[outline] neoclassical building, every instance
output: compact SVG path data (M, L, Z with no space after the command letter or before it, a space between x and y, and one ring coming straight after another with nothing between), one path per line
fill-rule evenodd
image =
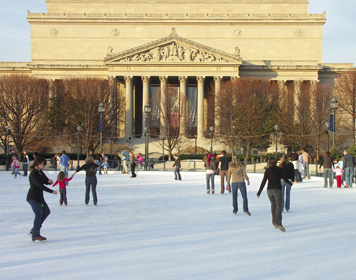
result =
M31 61L22 63L0 63L0 74L26 74L47 79L51 81L74 77L96 77L109 79L113 85L113 97L123 93L126 97L126 113L124 119L118 121L117 133L119 137L133 137L142 135L145 119L144 106L160 88L169 83L177 88L179 100L185 100L188 104L180 114L186 120L187 126L181 127L180 132L184 134L189 129L202 140L209 127L206 116L207 90L213 83L216 93L224 80L250 76L278 81L282 87L289 83L297 85L301 80L316 83L332 84L338 73L352 68L353 64L324 64L322 60L323 42L323 27L326 21L326 14L308 14L308 0L47 0L47 13L28 13L28 21L31 26ZM54 91L50 88L49 95Z

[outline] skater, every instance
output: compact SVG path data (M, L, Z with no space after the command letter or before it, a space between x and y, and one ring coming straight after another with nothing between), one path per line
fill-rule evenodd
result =
M263 179L261 183L260 188L257 194L257 198L259 198L262 191L268 179L267 193L271 204L272 222L273 226L280 229L281 231L285 232L285 229L282 224L282 192L281 179L283 179L288 185L292 185L293 183L289 181L287 177L283 173L282 169L279 167L277 167L277 160L274 156L269 159L269 168L266 169Z
M44 199L43 192L44 191L51 193L55 195L57 192L46 187L44 184L53 184L53 181L47 178L43 171L46 166L47 162L44 158L40 157L36 157L33 164L30 169L31 172L29 177L30 187L27 196L27 201L31 206L35 216L33 227L30 231L30 233L32 236L32 241L45 241L47 238L40 235L40 230L43 223L50 213L50 209Z
M99 175L102 175L101 171L101 167L102 157L101 153L99 151L95 154L94 158L95 156L95 165L96 163L99 167Z
M108 174L108 171L107 171L109 167L108 160L109 159L105 158L104 163L103 162L102 166L104 169L104 174Z
M287 155L284 155L281 160L279 165L278 166L283 169L282 170L285 176L291 181L293 181L295 177L295 173L294 166L291 162L288 161ZM284 206L287 213L290 209L290 196L292 185L290 185L285 181L281 178L282 192L282 212L284 208Z
M342 176L344 172L345 171L338 166L335 167L337 168L333 168L333 172L336 174L337 188L341 188L342 182Z
M139 167L139 169L142 169L143 163L143 157L141 153L139 153L136 157L137 164Z
M88 205L89 201L90 190L92 191L93 199L93 204L97 206L97 196L96 189L97 183L96 170L99 166L98 165L94 163L94 159L91 157L87 157L85 161L85 164L78 169L72 176L73 177L79 172L83 170L85 170L86 174L85 185L86 185L85 200L85 204Z
M311 160L309 153L306 151L308 150L302 149L302 154L304 165L304 177L303 175L302 179L306 179L306 178L310 179L310 172L309 167Z
M59 160L60 170L64 172L67 178L68 178L69 166L71 163L70 159L68 155L66 155L66 151L64 150L63 150ZM65 182L66 185L68 185L68 182Z
M355 159L353 155L347 152L349 151L345 150L344 151L343 169L345 173L345 179L346 183L345 184L345 188L352 187L354 174Z
M57 180L53 185L54 188L58 183L59 185L60 200L59 202L60 206L62 206L64 202L65 207L66 206L68 205L67 201L66 190L66 186L65 182L68 182L72 180L73 176L73 174L70 178L66 178L66 176L64 172L62 171L60 171L57 176Z
M13 162L12 160L12 165L14 173L14 179L18 178L17 177L17 175L18 175L22 176L20 172L19 171L20 165L18 160L17 157L13 156L12 158Z
M136 163L135 160L134 154L131 152L129 152L129 162L131 170L131 178L135 178L137 176L135 172Z
M26 151L24 151L23 154L23 168L24 174L22 175L26 177L28 174L28 170L29 158Z
M226 182L227 182L227 189L231 190L232 187L233 207L233 214L237 214L238 210L238 191L239 189L243 199L243 212L250 216L251 216L251 213L249 212L248 205L247 193L245 180L246 180L248 185L250 185L249 178L246 172L244 167L237 158L238 157L233 157L232 162L228 170ZM232 185L230 188L230 178L231 180Z
M292 153L290 155L290 163L291 161L294 166L295 174L294 182L299 183L301 179L299 175L298 164L298 160L299 156L298 155L295 151L296 150L292 150Z
M226 156L226 152L227 151L223 150L220 155L219 160L220 175L221 183L221 189L220 193L223 194L225 190L224 181L227 177L229 166L228 158ZM230 191L228 192L231 192L231 188Z
M176 179L182 180L181 177L180 171L181 167L180 159L178 154L174 154L173 156L175 160L174 164L173 165L175 178L173 179L178 180Z
M206 180L207 190L207 194L210 194L210 180L211 182L211 193L214 194L215 190L214 185L215 167L215 163L213 154L209 153L204 163L204 166L206 170Z
M126 149L125 149L121 152L122 156L123 172L121 173L126 174L128 174L127 166L127 162L129 161L130 156Z
M333 175L332 171L333 167L333 162L331 156L330 158L330 153L328 150L325 154L319 167L320 170L323 165L324 167L324 188L327 188L327 182L329 179L329 184L330 188L332 188L333 182Z

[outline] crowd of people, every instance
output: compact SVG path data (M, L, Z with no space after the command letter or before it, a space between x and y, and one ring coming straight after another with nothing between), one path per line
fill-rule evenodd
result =
M68 202L66 188L69 183L79 171L86 171L85 184L85 205L89 204L91 192L93 197L93 204L97 206L98 200L96 189L98 180L96 174L107 174L110 167L108 157L102 153L89 153L84 164L80 167L68 178L68 174L72 162L64 149L61 154L55 156L56 162L55 168L59 170L55 184L44 173L47 162L44 158L35 153L33 163L30 168L30 188L28 192L27 199L35 215L33 227L30 231L33 241L43 241L47 239L40 234L41 226L50 213L50 209L44 200L43 191L54 194L58 193L44 185L59 185L60 200L58 204L67 206ZM292 185L301 182L306 179L310 179L310 172L309 168L311 161L310 155L303 149L299 154L294 151L289 155L283 155L278 163L277 157L270 157L260 187L256 195L258 199L267 183L267 194L271 204L272 225L284 232L285 230L282 224L282 211L290 211L290 202ZM224 195L225 191L232 193L233 215L238 213L238 191L242 194L243 212L251 216L248 205L246 182L248 186L250 182L244 166L238 158L233 156L230 163L225 149L219 155L206 154L203 160L205 169L207 194L215 194L215 175L220 174L220 193ZM336 174L337 188L343 187L348 188L353 186L354 168L356 162L354 156L345 150L343 159L338 160L332 159L328 151L323 156L319 168L324 167L324 188L333 188L334 174ZM133 153L124 149L116 159L118 163L117 168L124 174L129 174L128 167L130 167L131 178L137 177L135 170L137 165L142 169L143 157L140 153L135 157ZM182 180L181 171L181 162L178 154L174 154L174 180ZM15 151L11 150L12 163L14 178L20 175L19 168L19 160ZM30 162L26 151L23 151L23 176L27 176L28 166Z

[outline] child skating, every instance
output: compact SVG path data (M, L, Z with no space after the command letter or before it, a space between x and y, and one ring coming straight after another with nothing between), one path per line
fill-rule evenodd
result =
M17 175L23 176L22 175L19 171L20 166L19 163L18 159L15 156L11 158L13 159L12 166L14 170L14 179L17 178Z
M103 169L104 167L104 174L108 174L108 171L107 171L109 167L108 160L106 157L105 160L103 164L102 165Z
M333 168L333 172L336 173L337 187L337 188L341 188L342 182L342 177L344 170L342 169L338 166L335 168Z
M53 185L53 187L59 184L60 200L59 204L62 206L64 202L65 207L66 206L68 205L67 201L66 190L66 182L72 181L73 175L69 178L66 178L66 176L65 172L62 171L58 173L56 182Z

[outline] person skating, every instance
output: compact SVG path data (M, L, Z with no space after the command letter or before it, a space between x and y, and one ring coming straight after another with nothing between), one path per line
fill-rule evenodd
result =
M178 154L177 154L173 155L173 156L175 160L174 164L173 165L175 178L173 179L178 180L176 179L182 180L181 177L180 171L181 167L181 164L180 159Z
M104 163L103 162L102 166L104 169L104 174L108 174L108 169L109 167L108 160L109 159L105 158Z
M93 204L96 205L98 200L96 191L97 183L96 171L99 166L98 165L94 163L94 159L91 157L87 157L85 161L85 164L78 169L72 176L73 177L79 172L83 170L85 170L86 174L85 183L86 187L85 198L85 204L88 205L90 198L90 190L92 191L93 199Z
M214 194L215 190L214 185L215 167L215 163L213 154L209 153L204 163L204 166L206 170L206 180L207 190L207 194L210 194L210 180L211 182L211 193Z
M343 171L344 169L345 179L345 188L352 187L354 174L355 159L352 154L348 153L348 151L344 149Z
M269 159L269 168L266 169L263 179L261 183L260 188L257 194L257 198L259 198L262 191L267 181L268 181L267 192L271 205L272 222L273 226L274 226L284 232L285 230L282 224L282 192L281 179L283 179L287 184L292 185L293 183L289 181L287 177L283 173L282 169L277 166L277 160L274 156Z
M240 190L243 200L243 212L250 216L251 214L249 211L248 207L248 203L246 185L245 181L246 179L248 185L250 185L249 178L246 172L244 167L237 158L238 157L233 157L232 162L228 170L226 182L227 182L227 189L231 190L232 188L233 206L233 213L237 215L238 209L238 190ZM231 178L231 183L232 185L230 187L230 180Z
M72 175L70 178L66 178L66 176L64 172L62 171L60 171L57 176L57 180L53 185L54 188L58 183L59 185L60 200L59 202L60 206L62 206L64 202L65 207L66 206L68 205L66 193L66 184L64 183L71 181L73 177Z
M220 175L221 185L221 189L220 193L223 194L225 190L224 182L227 177L229 166L229 162L227 157L226 156L226 152L227 151L223 150L220 155L219 160ZM231 192L231 189L228 191Z
M17 175L18 175L22 176L20 172L19 171L20 166L19 161L17 158L18 157L13 156L12 159L12 164L14 175L14 179L18 178L17 177Z
M43 223L50 214L50 210L45 200L44 201L43 191L54 194L54 196L57 192L46 187L45 184L48 185L53 184L53 181L47 178L43 171L46 166L47 162L44 158L40 157L36 157L33 164L30 169L31 172L29 177L30 187L27 196L27 201L31 206L35 216L33 227L30 231L30 233L32 236L32 241L44 241L48 239L40 235L40 230Z
M137 176L135 172L136 163L135 161L135 157L133 153L131 152L129 152L129 160L131 172L131 178L135 178Z
M26 177L28 174L28 170L29 158L26 151L24 151L23 154L23 168L24 174L22 175Z
M69 167L69 166L71 163L71 161L68 155L67 155L65 150L63 150L59 160L60 170L64 172L66 176L67 177L68 177ZM66 182L66 185L68 185L68 182Z
M333 161L330 155L330 153L328 150L325 154L319 167L320 170L323 165L324 167L324 188L327 188L328 182L327 182L329 179L329 185L331 189L333 185L333 177L332 168L334 167L333 165Z
M333 172L336 174L337 188L341 188L342 182L342 176L344 172L345 171L338 166L335 167L337 168L333 168Z
M295 177L295 173L294 166L291 162L288 161L287 155L284 155L281 160L279 165L277 166L281 167L284 174L290 181L293 181ZM290 185L285 181L281 178L282 192L282 210L283 212L284 207L287 212L290 210L290 196L292 185Z

